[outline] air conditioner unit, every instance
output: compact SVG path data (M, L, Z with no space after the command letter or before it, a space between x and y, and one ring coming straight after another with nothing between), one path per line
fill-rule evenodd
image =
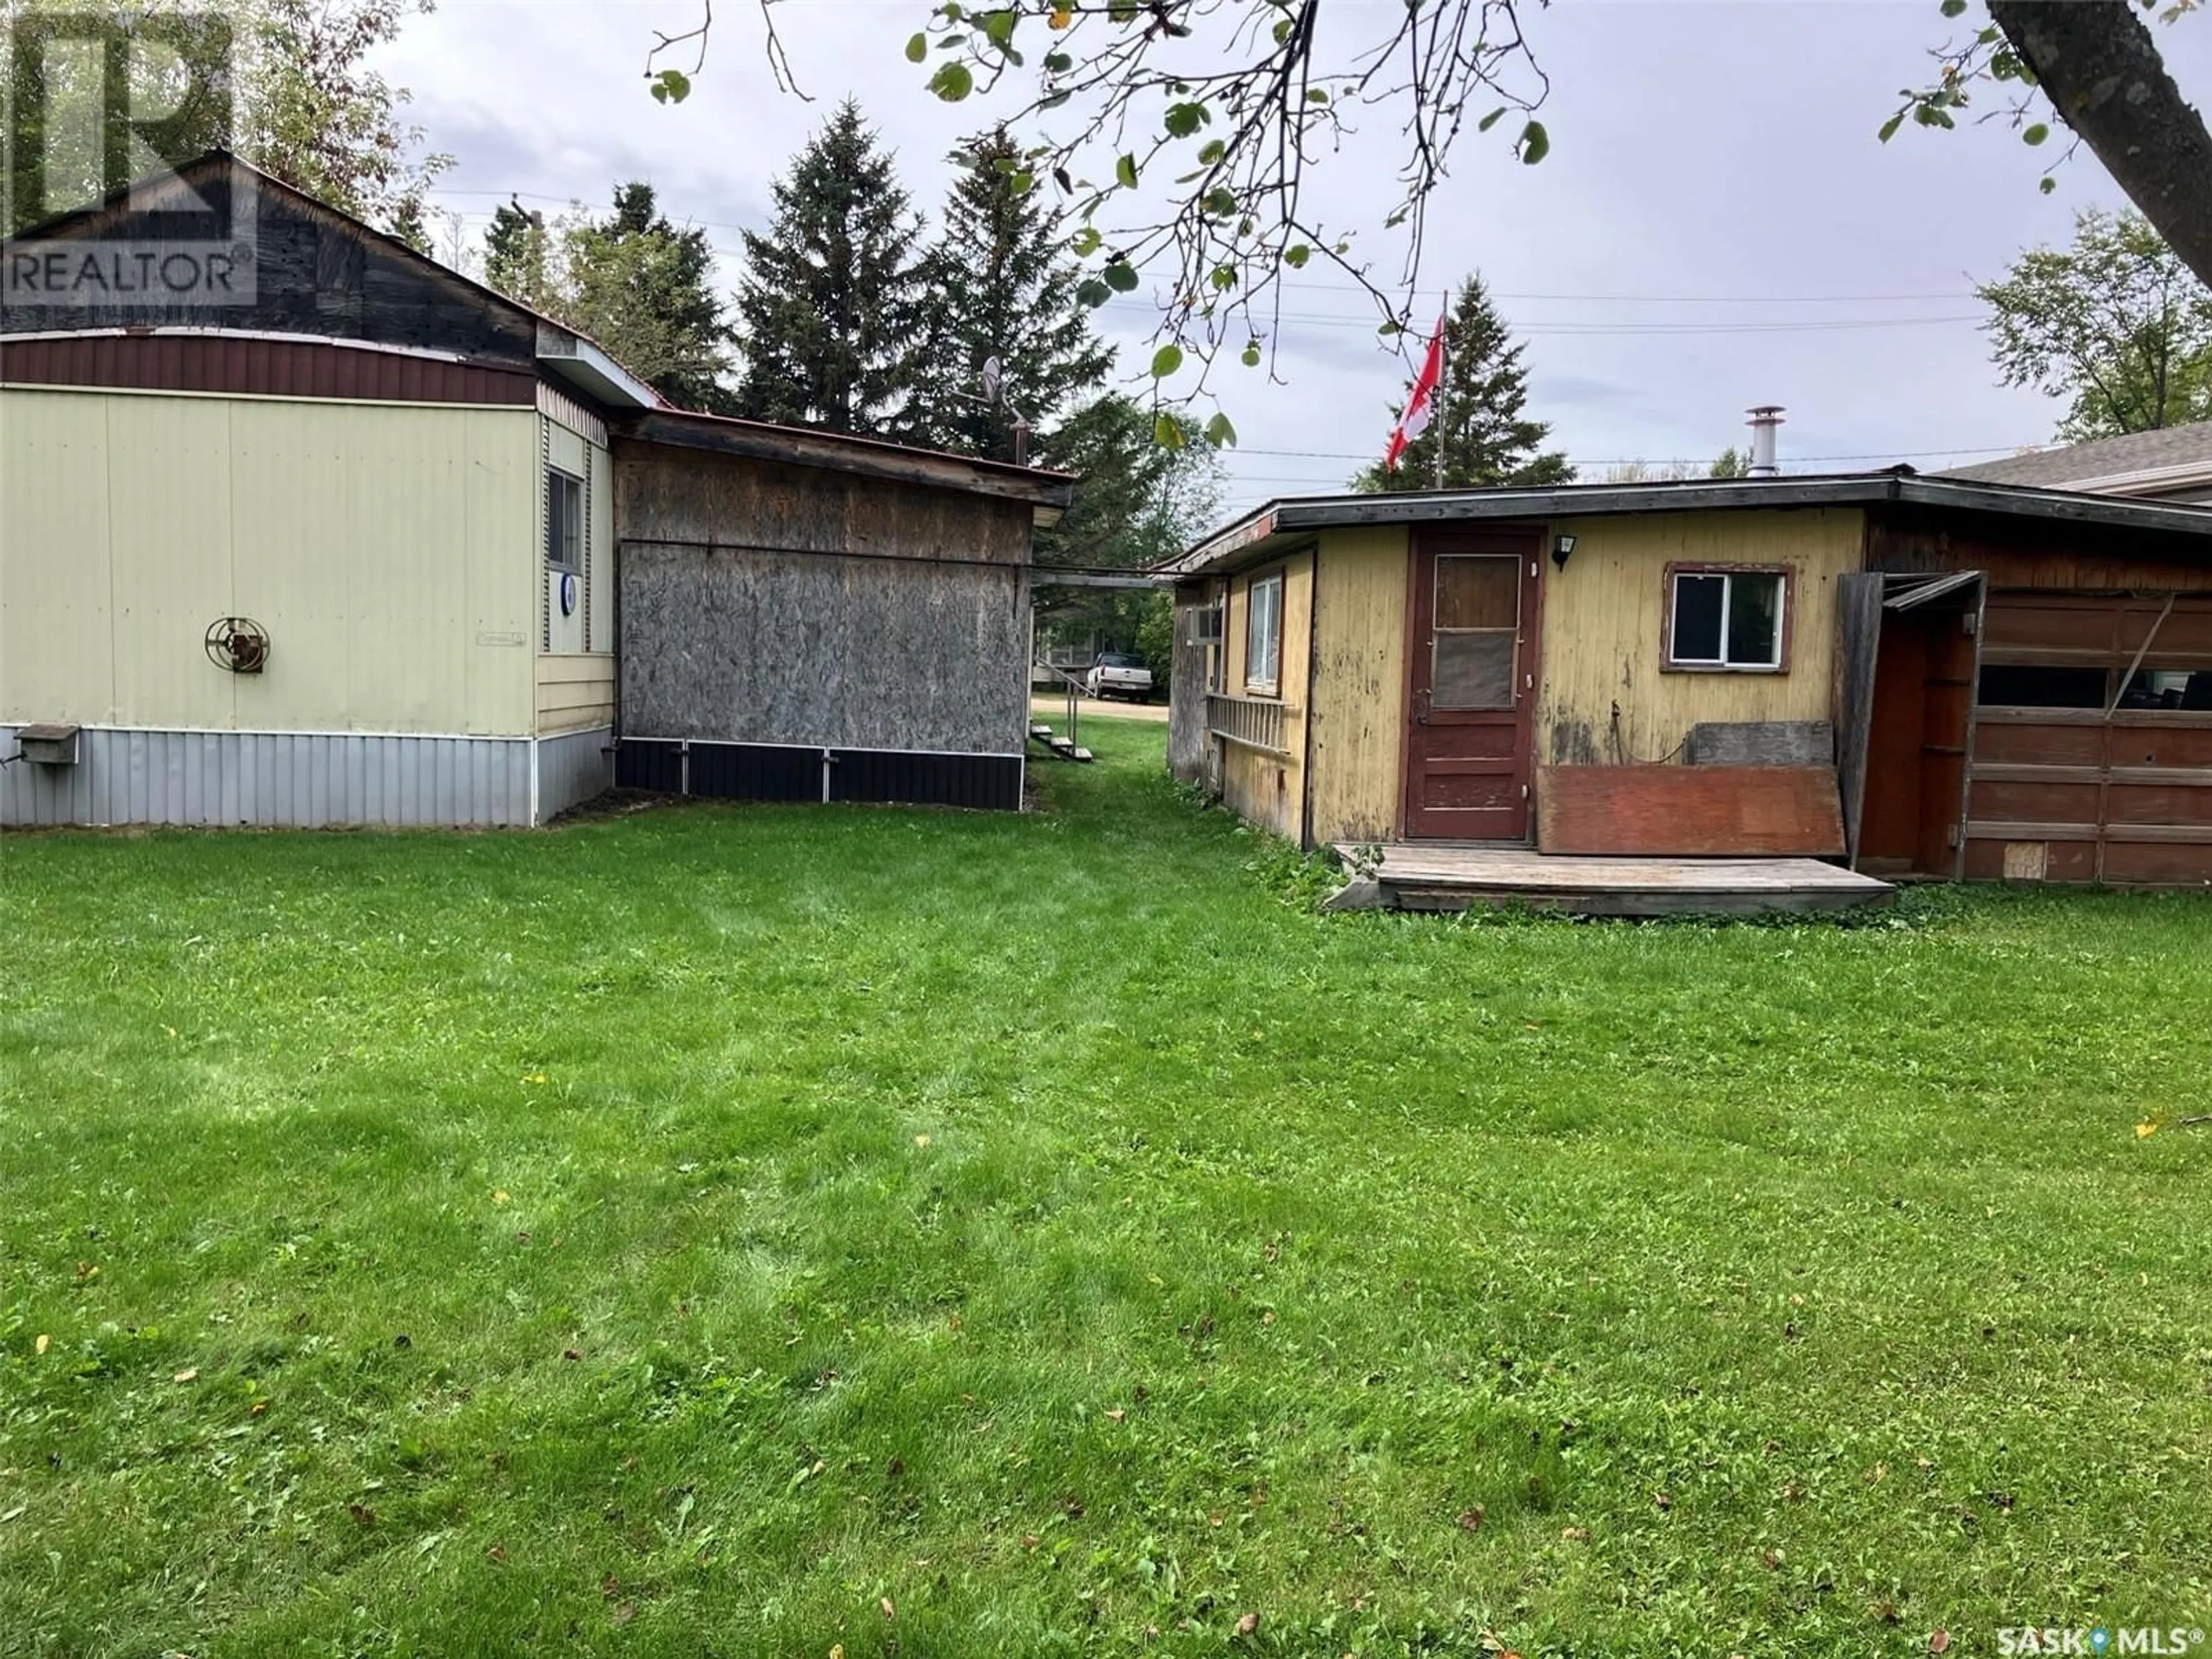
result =
M1224 610L1219 605L1198 609L1192 613L1190 642L1198 645L1218 645L1222 641L1224 631Z
M73 766L78 759L79 727L76 724L38 723L21 727L17 732L20 758L40 764L52 766Z

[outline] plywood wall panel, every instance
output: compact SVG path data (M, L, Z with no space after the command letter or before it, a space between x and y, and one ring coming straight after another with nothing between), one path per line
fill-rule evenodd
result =
M1379 842L1394 838L1399 827L1405 723L1407 609L1409 563L1407 533L1401 526L1327 531L1321 538L1316 578L1315 672L1313 678L1310 840L1318 842Z

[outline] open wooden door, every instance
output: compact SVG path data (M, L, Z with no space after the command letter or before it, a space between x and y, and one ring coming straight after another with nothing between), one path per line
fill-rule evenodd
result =
M1405 749L1405 833L1407 836L1524 842L1528 840L1543 534L1540 527L1415 532L1409 617L1407 727Z

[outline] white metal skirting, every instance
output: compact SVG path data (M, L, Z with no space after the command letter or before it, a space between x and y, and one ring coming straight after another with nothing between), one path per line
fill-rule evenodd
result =
M537 739L538 790L537 822L542 824L558 813L596 796L613 786L612 726L603 726Z
M586 769L568 755L570 738L549 739L541 756L533 738L436 735L143 730L87 727L79 734L77 763L60 768L15 760L0 766L0 827L64 825L523 827L533 823L533 771L543 791L548 763L570 790ZM15 726L0 726L0 760L16 753ZM596 757L607 736L602 732L572 735Z

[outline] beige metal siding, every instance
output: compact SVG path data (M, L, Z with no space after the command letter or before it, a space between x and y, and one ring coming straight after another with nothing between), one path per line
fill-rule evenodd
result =
M90 723L110 719L115 704L114 638L111 623L106 399L0 392L0 717Z
M1606 764L1662 761L1674 755L1696 722L1823 720L1831 718L1836 621L1835 578L1862 564L1863 516L1856 507L1610 516L1557 521L1550 528L1578 538L1566 569L1547 568L1536 758L1549 764ZM1790 645L1786 671L1779 673L1662 672L1666 569L1674 562L1788 566Z
M132 727L524 734L533 731L538 418L530 410L281 401L186 395L8 389L0 398L0 720L57 720ZM209 661L202 645L208 624L228 614L252 616L269 630L272 649L264 674L234 677Z
M616 659L611 653L541 655L537 661L537 731L546 734L611 724L615 708Z
M1310 838L1316 842L1386 841L1395 836L1399 822L1404 738L1408 538L1403 526L1370 526L1326 531L1321 538L1316 579L1316 672L1313 678Z

